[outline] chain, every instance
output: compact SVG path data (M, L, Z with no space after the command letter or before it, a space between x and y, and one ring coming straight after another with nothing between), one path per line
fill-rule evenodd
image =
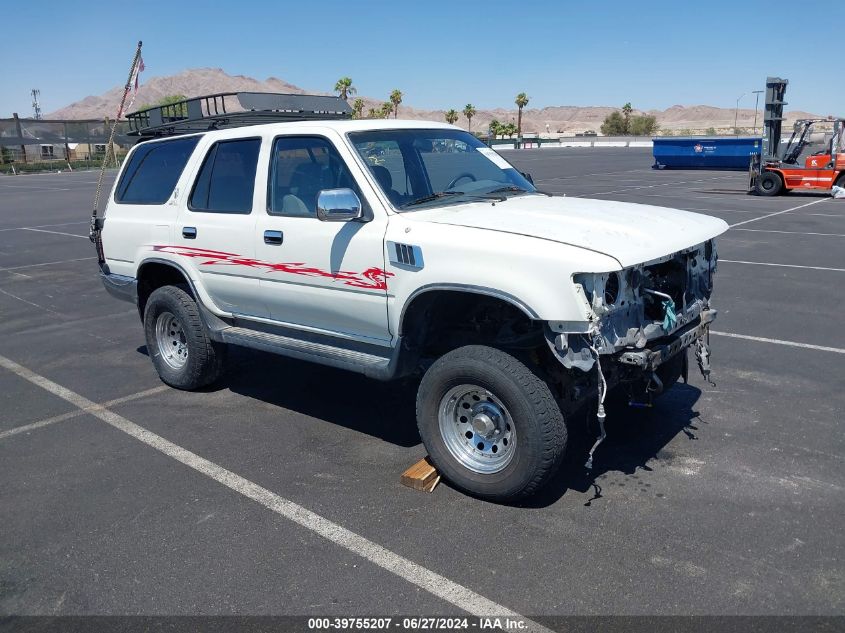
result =
M89 237L96 247L99 265L104 264L105 260L100 234L101 226L97 216L100 200L103 181L110 151L117 161L113 149L113 145L117 124L122 112L132 85L132 80L141 55L142 41L139 41L132 62L124 91L116 117L112 124L106 149L96 187Z

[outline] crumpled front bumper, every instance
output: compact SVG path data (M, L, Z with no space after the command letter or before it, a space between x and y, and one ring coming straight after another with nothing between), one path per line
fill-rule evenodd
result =
M614 360L622 364L636 367L648 371L653 370L687 348L705 335L710 325L717 316L717 311L713 309L706 309L701 312L699 319L676 331L671 335L662 339L654 345L648 348L624 351L614 356Z

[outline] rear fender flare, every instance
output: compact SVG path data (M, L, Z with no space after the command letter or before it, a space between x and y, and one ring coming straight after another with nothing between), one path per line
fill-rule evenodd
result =
M229 326L215 313L217 309L212 310L209 306L213 304L208 296L201 287L197 285L183 266L171 260L158 257L145 258L138 266L136 276L140 285L144 266L151 264L157 264L167 266L179 272L189 286L190 291L198 305L200 316L210 336L215 340L222 340L219 334L220 330ZM143 321L143 310L139 294L138 308L140 317Z

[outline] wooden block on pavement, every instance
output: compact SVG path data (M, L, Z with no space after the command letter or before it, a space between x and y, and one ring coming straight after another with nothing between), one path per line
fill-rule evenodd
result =
M416 490L428 492L432 492L440 480L440 476L430 461L429 457L425 457L407 469L401 476L401 483Z

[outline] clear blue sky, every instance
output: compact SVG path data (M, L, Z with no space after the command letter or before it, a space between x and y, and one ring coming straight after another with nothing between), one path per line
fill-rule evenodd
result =
M213 67L262 79L275 76L310 90L331 90L338 77L349 75L362 95L384 98L393 87L403 90L406 104L424 108L461 108L470 101L478 108L512 107L514 95L523 90L531 97L530 108L557 105L620 105L628 100L641 109L703 104L732 108L742 92L741 107L754 108L753 90L763 87L767 74L789 78L788 108L845 116L845 79L835 53L844 50L845 2L790 2L747 0L693 2L596 2L534 1L346 0L161 2L157 0L61 2L13 1L3 7L3 31L0 40L0 116L7 117L14 111L31 117L29 89L40 88L44 113L123 83L136 40L144 40L145 77L173 74L186 68Z

